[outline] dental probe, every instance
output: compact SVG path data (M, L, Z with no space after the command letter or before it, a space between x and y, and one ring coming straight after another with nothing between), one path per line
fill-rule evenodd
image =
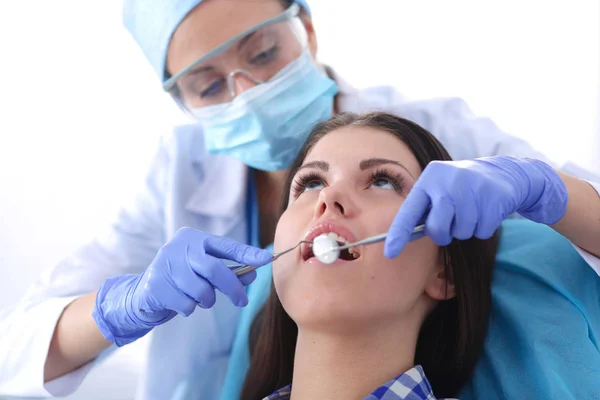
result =
M337 242L326 234L323 234L315 238L313 242L304 240L299 241L296 245L288 249L273 255L271 262L276 260L281 256L295 249L301 244L305 243L313 245L313 253L318 260L329 265L337 260L341 251L355 246L374 244L385 240L388 232L376 235L365 238L356 242L339 246ZM239 265L227 265L238 276L254 270L261 266ZM413 230L411 241L419 238L423 236L424 229L424 225L418 225Z

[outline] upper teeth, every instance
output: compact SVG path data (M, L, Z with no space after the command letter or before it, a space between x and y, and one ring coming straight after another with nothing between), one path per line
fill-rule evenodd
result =
M349 241L343 237L334 232L329 232L327 235L332 239L339 242L344 243L344 244L349 243Z

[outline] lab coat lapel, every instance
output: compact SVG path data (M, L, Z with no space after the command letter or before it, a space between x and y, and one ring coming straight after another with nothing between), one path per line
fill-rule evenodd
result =
M216 291L217 300L212 308L207 310L197 310L187 318L177 317L168 323L155 328L152 350L154 359L168 360L169 374L158 382L149 385L153 398L173 398L173 389L183 385L192 392L180 396L181 399L204 398L216 399L221 386L216 382L223 381L227 369L240 311L220 292ZM179 226L189 226L211 234L228 237L241 242L247 242L246 206L248 169L244 164L230 157L208 154L204 148L202 135L195 132L187 135L181 134L178 162L185 168L187 177L180 186L188 188L180 200L185 211ZM149 366L153 376L162 374L165 366ZM208 381L202 380L203 375ZM173 346L173 341L179 345ZM218 389L215 393L210 391Z
M201 172L201 176L199 184L190 197L186 205L186 210L198 215L198 229L220 236L228 236L236 226L240 224L245 216L248 168L242 163L232 158L224 156L207 156L201 161L196 161L195 169ZM245 241L246 237L235 237L236 240Z
M359 112L360 108L359 103L359 91L345 80L331 67L327 66L326 71L329 77L335 81L338 88L338 94L336 97L336 104L339 112Z

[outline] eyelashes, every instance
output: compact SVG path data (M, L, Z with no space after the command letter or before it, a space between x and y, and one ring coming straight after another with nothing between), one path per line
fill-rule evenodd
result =
M318 173L313 171L314 172L308 172L295 178L292 185L292 194L294 199L298 198L301 194L305 192L308 187L312 184L323 183L324 181L322 177Z
M375 184L376 182L387 181L396 192L403 194L404 192L406 181L405 183L405 178L402 174L393 172L383 168L380 168L371 174L371 177L369 183L371 185Z
M366 190L372 186L386 190L393 190L400 194L404 194L404 190L406 185L405 178L402 174L393 172L384 168L380 168L369 174L365 188ZM311 171L298 176L294 180L292 184L291 193L294 199L298 198L302 194L307 191L316 190L327 186L326 180L319 172Z

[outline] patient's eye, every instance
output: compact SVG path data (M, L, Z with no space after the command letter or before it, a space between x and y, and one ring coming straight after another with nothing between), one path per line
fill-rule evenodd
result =
M382 169L374 172L371 176L369 183L369 187L372 187L389 190L394 190L402 194L404 187L404 177L400 174L392 173L389 171Z
M323 187L323 183L318 181L312 181L308 183L307 183L304 188L305 191L313 190L321 188L322 185Z
M394 189L394 185L389 178L377 178L372 182L372 186L380 188L389 189Z
M309 191L322 189L325 185L324 179L316 172L311 172L306 174L305 174L298 177L294 180L292 189L293 197L296 198L305 192Z

